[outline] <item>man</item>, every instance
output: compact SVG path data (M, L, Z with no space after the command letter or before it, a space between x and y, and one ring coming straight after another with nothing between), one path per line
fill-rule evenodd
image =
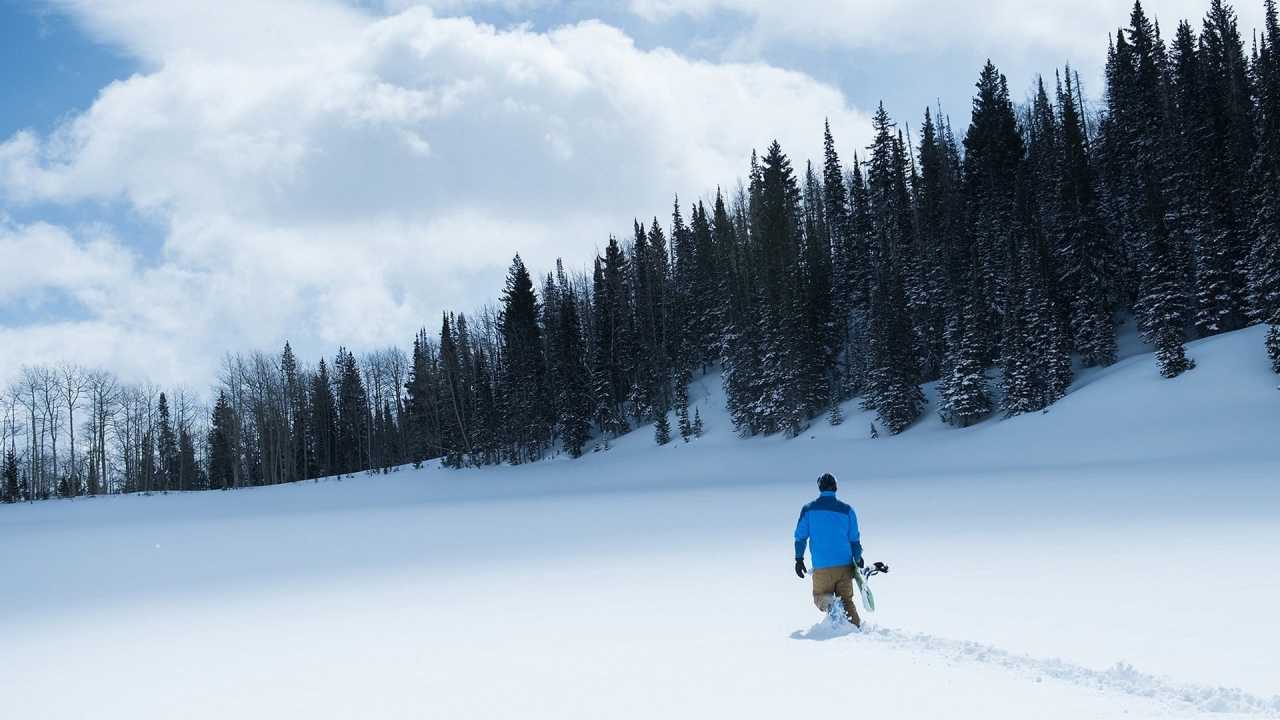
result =
M824 613L830 611L833 595L840 597L846 617L853 625L860 628L861 622L853 599L854 587L853 573L860 571L864 564L856 515L853 508L836 498L837 482L831 474L825 473L817 480L821 496L803 507L795 531L795 573L803 580L807 571L804 561L805 548L808 543L813 565L813 596L815 604Z

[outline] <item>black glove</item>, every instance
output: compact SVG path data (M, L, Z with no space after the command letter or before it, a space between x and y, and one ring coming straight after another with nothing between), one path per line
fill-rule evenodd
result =
M795 563L795 571L797 576L801 579L805 578L807 570L803 558L796 558Z
M861 569L865 567L864 559L860 557L856 559L856 566Z

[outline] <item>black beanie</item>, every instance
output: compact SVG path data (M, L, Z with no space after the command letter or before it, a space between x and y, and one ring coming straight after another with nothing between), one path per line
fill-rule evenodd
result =
M829 473L825 473L819 477L818 482L819 490L823 492L833 492L837 490L837 485L835 477Z

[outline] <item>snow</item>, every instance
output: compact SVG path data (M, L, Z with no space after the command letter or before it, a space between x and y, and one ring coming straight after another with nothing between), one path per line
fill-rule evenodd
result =
M1175 380L1160 379L1151 356L1135 346L1113 367L1083 373L1069 395L1045 413L950 430L930 415L901 436L867 439L871 418L851 404L841 427L819 422L799 439L733 437L715 376L698 380L692 393L710 432L692 443L657 448L645 428L582 460L453 472L436 468L222 493L85 499L0 508L0 716L18 718L258 717L505 718L786 717L837 713L896 718L1055 718L1280 717L1280 583L1273 562L1280 554L1280 396L1262 349L1263 329L1253 328L1191 344L1198 368ZM869 559L888 562L892 573L873 579L879 609L865 633L827 627L791 568L791 532L799 507L815 494L815 476L828 469L841 479L841 497L857 506Z

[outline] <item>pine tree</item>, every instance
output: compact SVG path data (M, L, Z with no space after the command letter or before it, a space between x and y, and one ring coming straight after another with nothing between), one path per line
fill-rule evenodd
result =
M559 410L559 432L565 447L571 457L579 458L589 437L589 428L593 407L590 372L587 366L586 349L576 303L571 290L562 286L561 293L559 318L558 345L555 364L557 368L557 406Z
M693 435L693 427L689 413L688 385L691 379L687 369L677 370L677 376L675 382L675 405L677 413L679 435L684 442L688 442Z
M671 430L667 411L665 409L658 411L655 423L655 442L660 446L669 444L671 440Z
M961 427L966 427L987 416L994 408L982 357L984 340L978 326L982 319L981 300L978 296L976 283L961 282L954 292L961 295L950 303L952 308L947 328L948 348L945 373L939 388L939 413L944 422ZM973 252L968 277L977 276L977 255Z
M178 442L165 393L161 392L159 396L157 410L158 437L157 442L158 466L157 470L158 488L161 492L166 492L177 487L178 469Z
M1248 261L1249 301L1251 318L1270 322L1266 348L1276 370L1280 372L1280 256L1280 21L1275 0L1266 0L1264 30L1254 67L1257 90L1257 129L1258 147L1250 171L1255 211L1250 232L1255 240Z
M700 409L695 407L692 428L694 437L702 437L704 433L704 425L700 413Z
M233 410L225 392L221 392L212 412L208 437L209 458L208 463L209 489L225 490L236 486L235 467L237 460L234 455L234 449L232 439L232 428L235 422Z
M1253 203L1247 185L1248 171L1254 158L1256 143L1253 126L1251 88L1247 62L1234 11L1221 0L1210 0L1210 8L1205 18L1198 51L1202 69L1205 118L1202 131L1197 139L1202 152L1202 182L1205 202L1204 225L1197 269L1197 325L1203 334L1239 329L1245 321L1245 296L1248 244L1246 236Z
M1270 320L1266 340L1266 347L1268 355L1272 363L1273 372L1280 373L1280 312Z
M1186 358L1184 346L1184 329L1188 315L1181 279L1168 242L1161 236L1155 236L1148 251L1147 268L1142 284L1143 302L1147 309L1146 337L1157 346L1156 359L1161 375L1167 378L1174 378L1195 365Z
M822 177L822 196L831 262L831 354L833 359L845 357L846 368L852 317L860 304L857 278L863 261L857 248L849 192L845 185L843 168L838 155L829 122L824 122L824 159ZM849 389L846 377L832 384L831 393L841 401L845 398Z
M311 416L308 426L311 432L311 443L314 466L309 473L309 477L318 478L340 473L337 445L337 411L332 382L325 361L321 358L316 374L312 377L310 402ZM215 471L210 461L209 478L212 488L215 481Z
M186 427L181 427L178 434L178 458L177 462L178 472L178 490L198 490L207 489L207 483L202 480L193 439L190 433Z
M844 421L844 416L841 407L839 398L835 395L833 389L833 395L830 404L830 408L828 412L828 423L833 427L841 425Z
M505 404L504 409L506 455L511 462L518 463L539 459L550 441L553 419L550 409L549 389L546 383L546 361L543 351L542 334L538 324L538 303L530 276L520 256L516 255L511 265L502 298L502 307L499 320L503 362L500 394Z
M5 453L2 471L3 489L3 498L6 503L16 503L22 499L19 476L19 465L15 449L11 446Z
M592 374L593 392L597 404L594 418L602 433L616 437L628 431L629 427L625 419L624 403L630 390L627 359L634 354L630 320L631 314L626 282L628 271L626 258L615 238L610 237L604 258L596 258L593 275L592 312L595 326L593 330Z
M367 469L369 464L367 443L371 420L371 414L361 373L354 354L340 347L334 366L337 374L336 413L336 471L340 474L352 473Z
M913 211L907 191L905 157L900 139L892 132L893 124L882 103L872 123L876 132L869 163L868 185L875 240L872 256L874 269L869 309L868 337L869 359L863 405L875 411L892 434L901 432L919 417L924 401L919 384L919 366L903 271L913 265L913 255L910 250L914 230L911 225Z
M438 437L435 428L434 380L432 376L432 359L426 332L423 328L415 337L412 350L408 378L405 385L406 395L406 415L409 426L406 430L409 458L417 466L431 455L438 443ZM313 406L311 416L313 420L317 415ZM308 422L308 429L314 434L314 430ZM312 452L318 452L318 448L313 447Z
M979 296L988 300L990 306L979 308L981 314L975 328L982 341L981 355L988 358L996 345L997 333L1010 300L1007 286L1010 274L1009 247L1016 215L1016 192L1019 169L1024 155L1024 144L1018 128L1005 78L989 60L980 74L969 127L964 140L964 184L966 200L966 222L969 239L977 256L978 274L969 281L977 283Z
M1115 362L1117 350L1112 308L1116 282L1112 271L1119 263L1119 254L1115 252L1103 221L1088 141L1071 69L1068 65L1065 71L1065 89L1058 92L1057 105L1060 115L1060 146L1058 216L1054 225L1053 247L1059 258L1059 286L1061 295L1068 308L1072 344L1085 367L1106 366Z
M284 378L284 387L287 409L286 430L287 434L286 451L286 471L284 480L288 482L306 477L309 461L309 444L307 440L309 433L307 422L309 415L307 391L295 356L289 343L286 341L281 357L281 371Z

